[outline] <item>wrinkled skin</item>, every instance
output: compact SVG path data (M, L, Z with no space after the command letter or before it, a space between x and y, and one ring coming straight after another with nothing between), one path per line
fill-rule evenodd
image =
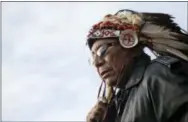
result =
M110 86L114 86L116 85L116 81L121 72L123 64L124 65L132 65L132 63L137 54L138 54L139 50L138 48L126 49L122 48L120 44L116 44L118 45L111 46L107 49L106 56L105 54L104 58L96 57L95 60L94 66L95 66L99 75L103 80L104 81ZM92 54L93 52L95 53L98 48L102 45L108 43L114 42L118 40L115 39L100 39L95 42L92 47L91 50ZM106 72L104 75L103 72L106 71ZM119 87L121 87L120 85Z
M97 55L94 59L95 62L94 65L96 68L99 75L108 85L113 87L116 86L117 82L117 78L119 77L122 70L122 66L125 65L124 70L125 73L126 71L128 75L130 71L130 67L128 66L132 66L134 61L134 59L139 53L141 49L142 48L136 47L137 48L126 49L122 48L120 44L118 44L109 47L106 52L106 55L102 58L98 56ZM95 106L91 109L87 116L87 122L95 122L94 118L96 119L104 116L105 108L106 110L106 105L104 104L100 104L98 101ZM90 52L95 53L100 46L104 44L113 42L118 41L115 39L98 39L93 45ZM122 83L118 84L118 87L121 87L125 85L125 83ZM105 71L107 73L102 73Z

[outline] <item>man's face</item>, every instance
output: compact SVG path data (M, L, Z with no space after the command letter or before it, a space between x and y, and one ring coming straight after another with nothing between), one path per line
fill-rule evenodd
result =
M120 45L116 39L100 39L95 42L94 43L91 49L92 54L94 62L94 66L96 67L97 71L102 79L109 85L111 86L115 86L116 85L116 81L120 74L122 69L122 67L124 64L128 64L127 65L131 63L132 51L129 49L123 49ZM97 56L100 55L102 56Z

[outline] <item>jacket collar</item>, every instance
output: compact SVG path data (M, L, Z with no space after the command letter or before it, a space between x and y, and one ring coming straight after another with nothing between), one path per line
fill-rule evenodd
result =
M144 54L141 55L136 62L135 65L133 69L133 71L128 81L125 86L125 89L128 89L135 86L139 84L143 77L145 70L147 66L150 62L151 61L149 56L148 55L144 53Z

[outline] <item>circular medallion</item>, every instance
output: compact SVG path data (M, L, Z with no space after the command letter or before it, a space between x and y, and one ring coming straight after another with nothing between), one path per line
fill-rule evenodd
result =
M126 48L130 48L135 47L138 43L138 38L136 32L135 32L132 30L126 30L122 31L119 37L120 45L121 43L122 47Z

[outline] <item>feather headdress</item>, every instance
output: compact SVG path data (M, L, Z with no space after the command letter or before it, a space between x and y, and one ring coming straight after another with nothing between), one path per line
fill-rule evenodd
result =
M93 26L88 35L87 42L90 48L91 48L92 44L93 44L94 40L102 38L108 38L115 37L119 38L120 44L124 46L126 48L131 48L137 45L138 44L142 44L147 47L151 49L153 52L158 54L159 55L172 55L180 58L184 60L188 61L188 34L182 29L173 21L173 17L171 15L160 13L140 13L130 10L124 9L126 10L121 10L116 13L117 14L111 15L106 15L103 19L103 20ZM134 44L128 43L130 42L123 43L122 39L126 40L127 39L127 35L131 35ZM121 38L124 37L123 39Z

